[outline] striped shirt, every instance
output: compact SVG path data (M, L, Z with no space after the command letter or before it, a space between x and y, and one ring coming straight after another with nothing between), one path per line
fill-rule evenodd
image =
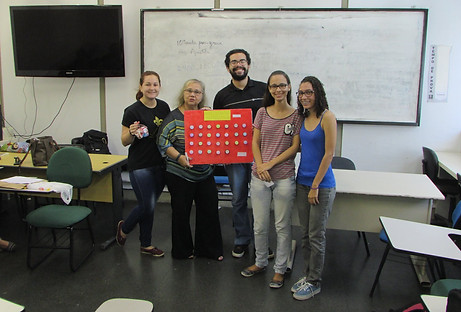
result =
M192 182L196 182L204 180L213 173L213 168L209 165L195 165L191 168L185 168L182 166L174 159L169 158L166 153L167 149L172 145L180 154L185 155L184 119L184 115L177 107L175 110L171 111L169 115L165 118L159 131L158 142L158 147L163 157L166 157L166 171Z
M296 109L290 116L280 119L275 119L269 116L265 107L259 109L253 124L253 127L260 130L260 149L263 163L268 162L282 153L292 145L294 136L299 134L302 123L302 117ZM274 180L286 179L295 176L295 161L294 163L295 154L291 158L275 166L268 171L273 181ZM253 175L257 176L256 169L256 164L253 164L252 170Z

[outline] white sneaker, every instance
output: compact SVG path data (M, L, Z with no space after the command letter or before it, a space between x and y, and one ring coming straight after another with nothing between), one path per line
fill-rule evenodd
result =
M307 276L305 276L300 279L292 286L291 291L291 292L296 293L294 292L298 291L298 289L306 283Z
M298 291L293 294L293 298L299 300L306 300L311 298L315 295L319 293L320 293L321 288L319 283L312 284L308 282L305 283L305 284L298 289Z

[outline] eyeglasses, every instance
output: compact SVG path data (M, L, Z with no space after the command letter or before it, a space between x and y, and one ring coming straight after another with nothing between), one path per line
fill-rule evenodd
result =
M199 95L203 93L203 92L199 90L185 89L184 92L186 92L190 94L190 93L194 93L195 95Z
M275 84L269 85L269 88L274 91L278 88L279 88L283 91L284 90L288 87L288 84L282 83L277 85Z
M304 95L308 96L312 96L315 92L312 90L307 90L305 91L300 91L296 92L296 93L298 97L302 97Z
M234 66L238 64L244 65L247 64L247 60L245 59L241 59L239 60L234 60L230 61L230 63L233 67Z

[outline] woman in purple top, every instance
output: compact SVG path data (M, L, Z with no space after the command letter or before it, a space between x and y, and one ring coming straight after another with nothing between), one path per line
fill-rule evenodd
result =
M336 143L336 119L334 114L329 110L325 92L322 84L316 77L308 76L301 81L297 94L298 100L298 109L304 116L304 121L300 131L301 147L301 158L296 181L296 203L303 232L302 243L305 265L305 275L292 287L293 297L298 300L307 300L320 292L321 275L323 270L326 244L326 226L328 217L331 211L336 192L336 186L331 164Z

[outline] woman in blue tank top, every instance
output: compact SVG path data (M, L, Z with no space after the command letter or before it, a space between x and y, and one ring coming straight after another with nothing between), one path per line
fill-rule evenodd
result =
M305 264L304 276L292 286L293 297L298 300L306 300L321 292L320 282L324 264L326 241L326 226L328 217L331 211L336 192L336 186L331 164L336 143L336 116L329 110L325 92L322 84L316 77L308 76L301 81L297 94L298 104L298 109L305 118L300 132L301 146L301 158L297 176L296 197L296 203L302 228L302 246L304 254Z

